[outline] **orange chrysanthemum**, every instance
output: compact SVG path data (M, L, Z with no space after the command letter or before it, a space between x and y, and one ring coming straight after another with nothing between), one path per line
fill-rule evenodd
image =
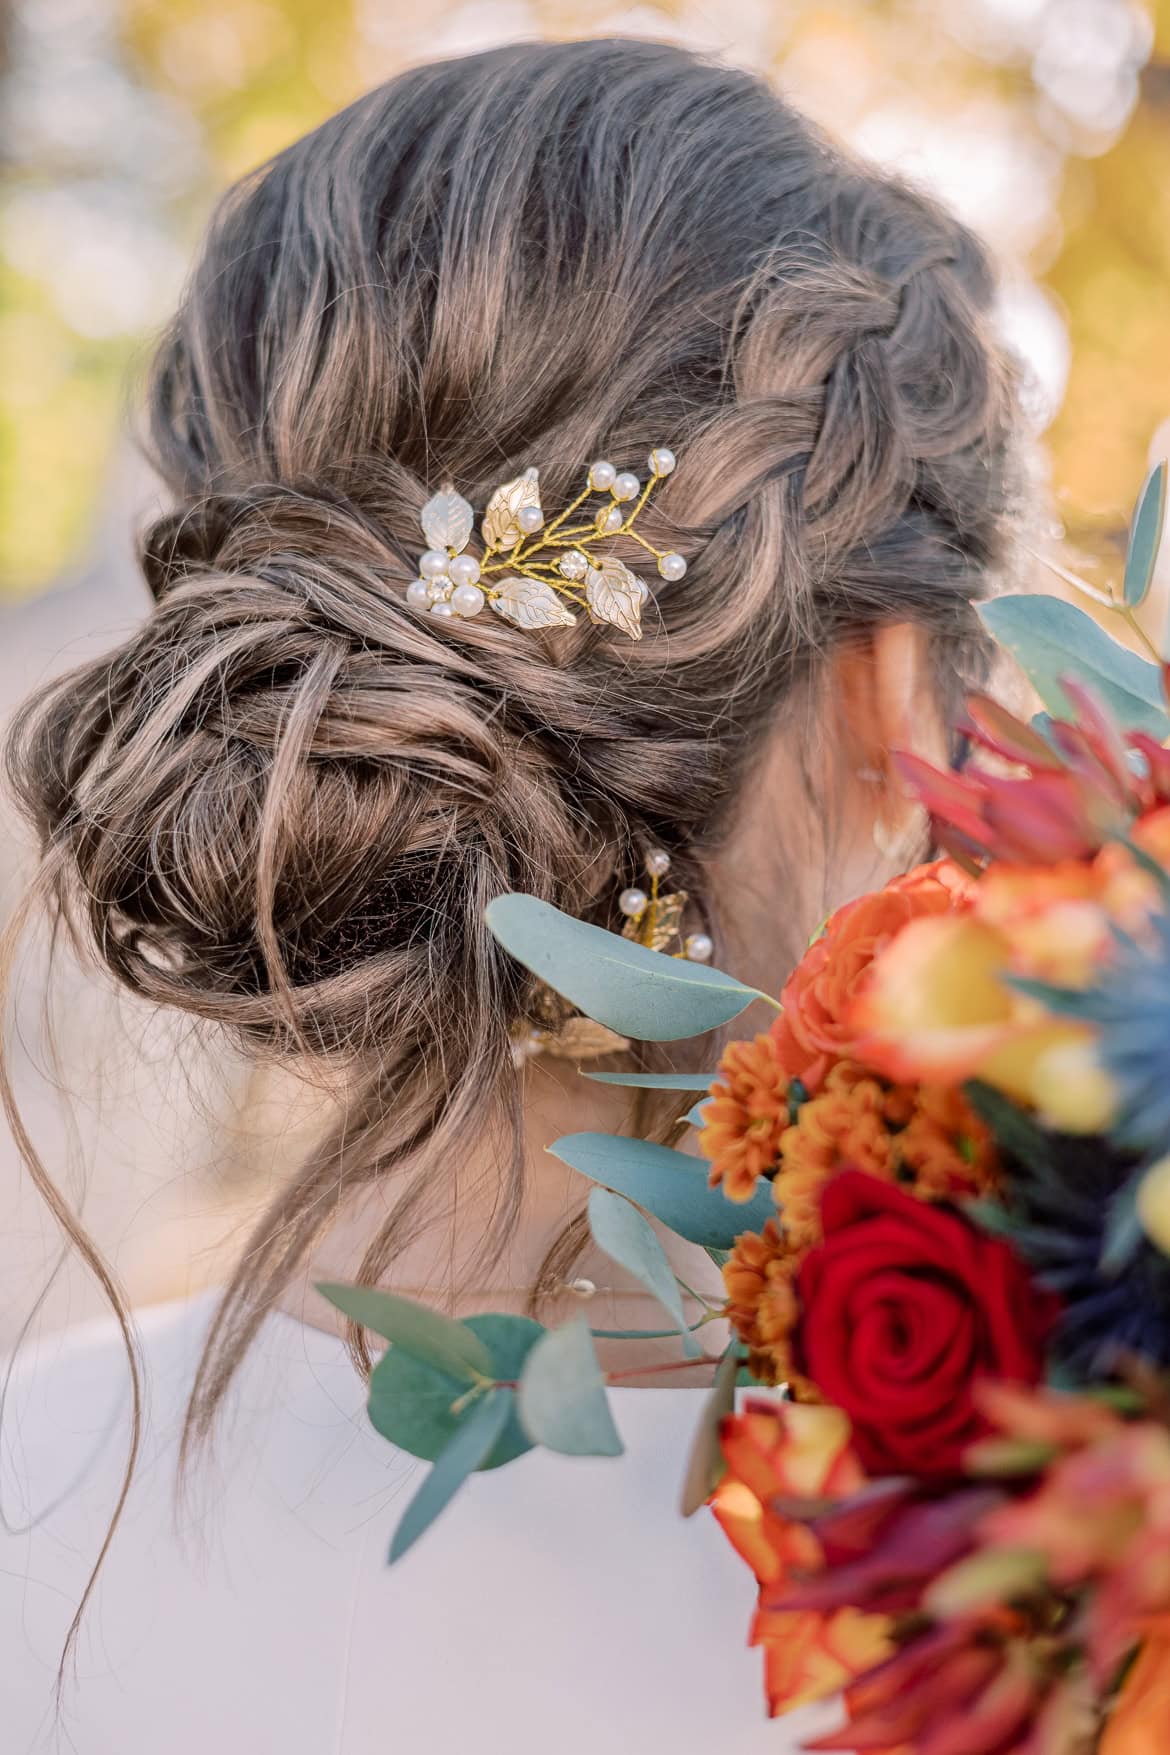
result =
M768 1219L761 1232L741 1234L722 1270L728 1302L725 1314L748 1350L748 1369L759 1382L772 1384L787 1383L793 1394L803 1400L819 1400L813 1386L793 1368L792 1340L800 1314L794 1283L801 1259L790 1247L778 1220Z
M750 1041L736 1041L727 1048L720 1063L720 1080L711 1086L699 1136L700 1148L711 1163L710 1176L711 1186L721 1185L731 1200L750 1200L759 1177L776 1166L781 1136L790 1122L788 1084L772 1035L762 1034Z
M846 1165L900 1184L925 1199L953 1199L987 1192L996 1181L996 1159L990 1136L959 1091L928 1087L889 1085L853 1063L844 1062L831 1069L821 1093L804 1104L780 1141L780 1168L773 1185L789 1249L800 1254L820 1241L820 1196L826 1180Z

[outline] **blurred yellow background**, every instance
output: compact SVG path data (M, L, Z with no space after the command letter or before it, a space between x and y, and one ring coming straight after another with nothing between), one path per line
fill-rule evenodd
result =
M672 39L764 71L807 111L863 152L929 185L990 240L1003 267L1000 325L1026 364L1030 420L1039 434L1066 562L1099 585L1117 573L1130 508L1149 460L1170 452L1170 0L648 0L634 7L573 0L160 0L0 0L0 695L0 717L39 677L115 640L147 606L132 554L132 530L152 487L129 438L134 378L172 304L215 193L364 89L412 63L516 38L633 34ZM136 1301L166 1297L218 1276L247 1218L298 1144L306 1119L219 1045L206 1046L183 1020L152 1019L72 965L63 972L52 1036L43 1029L44 943L32 943L18 985L11 1039L18 1092L38 1144ZM57 1325L94 1313L99 1303L93 1284L67 1259L8 1139L0 1135L0 1347L49 1286L39 1320ZM0 817L0 909L17 891L28 854Z
M372 83L412 62L516 37L645 34L718 51L772 75L807 109L862 150L931 184L994 243L1005 267L1004 325L1034 370L1037 423L1047 425L1054 494L1070 539L1107 560L1152 449L1165 450L1170 409L1170 0L909 0L829 5L803 0L678 0L609 9L562 0L473 0L425 8L389 0L10 0L3 45L5 186L0 222L0 588L8 597L33 594L77 562L96 526L114 434L122 427L127 376L171 306L213 194Z

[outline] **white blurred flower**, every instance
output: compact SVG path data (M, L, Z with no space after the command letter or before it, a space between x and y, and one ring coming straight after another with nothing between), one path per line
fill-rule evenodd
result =
M852 143L868 156L926 186L1005 255L1020 257L1035 245L1051 224L1061 175L1060 154L1030 131L1013 108L990 97L973 100L958 111L937 112L918 102L899 102L871 111L851 133Z
M10 196L0 219L0 248L18 270L42 282L64 320L79 334L96 338L138 333L161 322L174 304L185 268L184 252L149 215L129 204L117 187L98 184L20 191Z
M1026 420L1039 432L1053 421L1063 401L1069 372L1071 349L1067 323L1056 299L1033 281L1021 279L1003 282L998 293L995 312L995 326L1023 370L1020 394Z
M1033 78L1040 93L1068 122L1083 130L1097 151L1109 144L1126 122L1137 98L1138 75L1152 47L1150 19L1132 0L1054 0L1047 9L1032 63Z

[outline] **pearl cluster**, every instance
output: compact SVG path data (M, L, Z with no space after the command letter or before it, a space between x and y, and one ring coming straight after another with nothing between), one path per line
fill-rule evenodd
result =
M448 484L423 508L422 523L430 544L418 559L418 575L407 587L406 598L411 607L440 618L470 619L480 614L487 603L518 626L538 628L560 625L575 619L557 600L557 593L588 610L594 621L609 621L640 639L640 608L649 595L648 586L618 560L596 560L585 545L622 531L654 556L660 576L671 583L683 579L688 565L681 553L659 551L632 529L653 485L675 471L677 460L669 446L655 446L647 456L648 481L601 458L589 466L585 492L547 526L540 500L538 471L534 468L494 491L481 525L485 549L482 560L465 551L474 520L471 506ZM609 496L586 525L565 529L566 521L593 492ZM549 550L564 550L555 559L547 558Z
M426 610L437 616L469 618L479 614L486 602L486 597L478 582L481 576L480 562L473 556L465 553L452 554L432 547L421 554L418 565L419 575L407 589L407 600L413 607Z
M663 849L653 848L647 854L644 862L646 871L653 883L653 896L639 886L630 886L622 891L618 899L619 910L628 920L639 922L657 898L657 882L669 872L671 865L670 855ZM683 941L682 955L687 960L698 962L709 962L714 950L713 940L705 931L690 933Z

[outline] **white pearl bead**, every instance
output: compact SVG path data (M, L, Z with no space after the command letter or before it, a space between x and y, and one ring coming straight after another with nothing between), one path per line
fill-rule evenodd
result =
M585 1277L580 1277L568 1283L567 1290L574 1295L583 1299L589 1299L596 1295L597 1288L595 1282Z
M649 588L643 579L635 575L634 580L639 592L642 601L645 602L650 596Z
M480 564L474 556L469 554L460 554L450 559L444 570L456 586L475 586L480 578Z
M662 877L669 871L671 863L670 855L664 850L655 848L648 851L645 860L645 866L648 874L653 877Z
M672 450L664 446L658 446L651 451L648 458L648 465L651 476L664 477L672 473L676 466L676 457Z
M624 521L621 509L614 504L600 510L595 521L598 531L602 534L611 534L620 529Z
M702 963L708 962L713 953L714 947L712 938L704 932L696 932L685 938L684 951L686 959Z
M668 552L660 557L657 564L660 575L665 579L672 582L676 582L682 579L687 571L687 562L683 556L675 552Z
M478 585L465 583L457 585L450 600L452 608L457 615L468 618L479 614L485 603L485 594Z
M543 514L539 506L523 506L518 511L516 515L518 527L526 534L532 534L539 530L543 523Z
M412 607L424 609L429 607L431 601L429 584L427 580L420 578L412 581L407 588L406 595L407 601Z
M422 554L419 559L419 574L425 578L435 578L447 572L450 558L445 551L437 549L429 549Z
M622 891L618 899L618 905L621 912L631 918L638 918L647 907L649 898L644 891L636 887L631 887Z
M589 473L589 484L596 491L603 492L611 488L615 480L617 472L614 465L608 461L598 460L592 464Z
M628 501L632 499L638 494L641 484L637 475L628 471L623 471L617 475L613 481L611 490L615 499L619 501Z
M450 601L440 600L431 604L430 615L445 618L451 618L455 615Z
M559 559L558 570L565 577L569 579L581 579L588 569L588 559L580 550L572 549Z

